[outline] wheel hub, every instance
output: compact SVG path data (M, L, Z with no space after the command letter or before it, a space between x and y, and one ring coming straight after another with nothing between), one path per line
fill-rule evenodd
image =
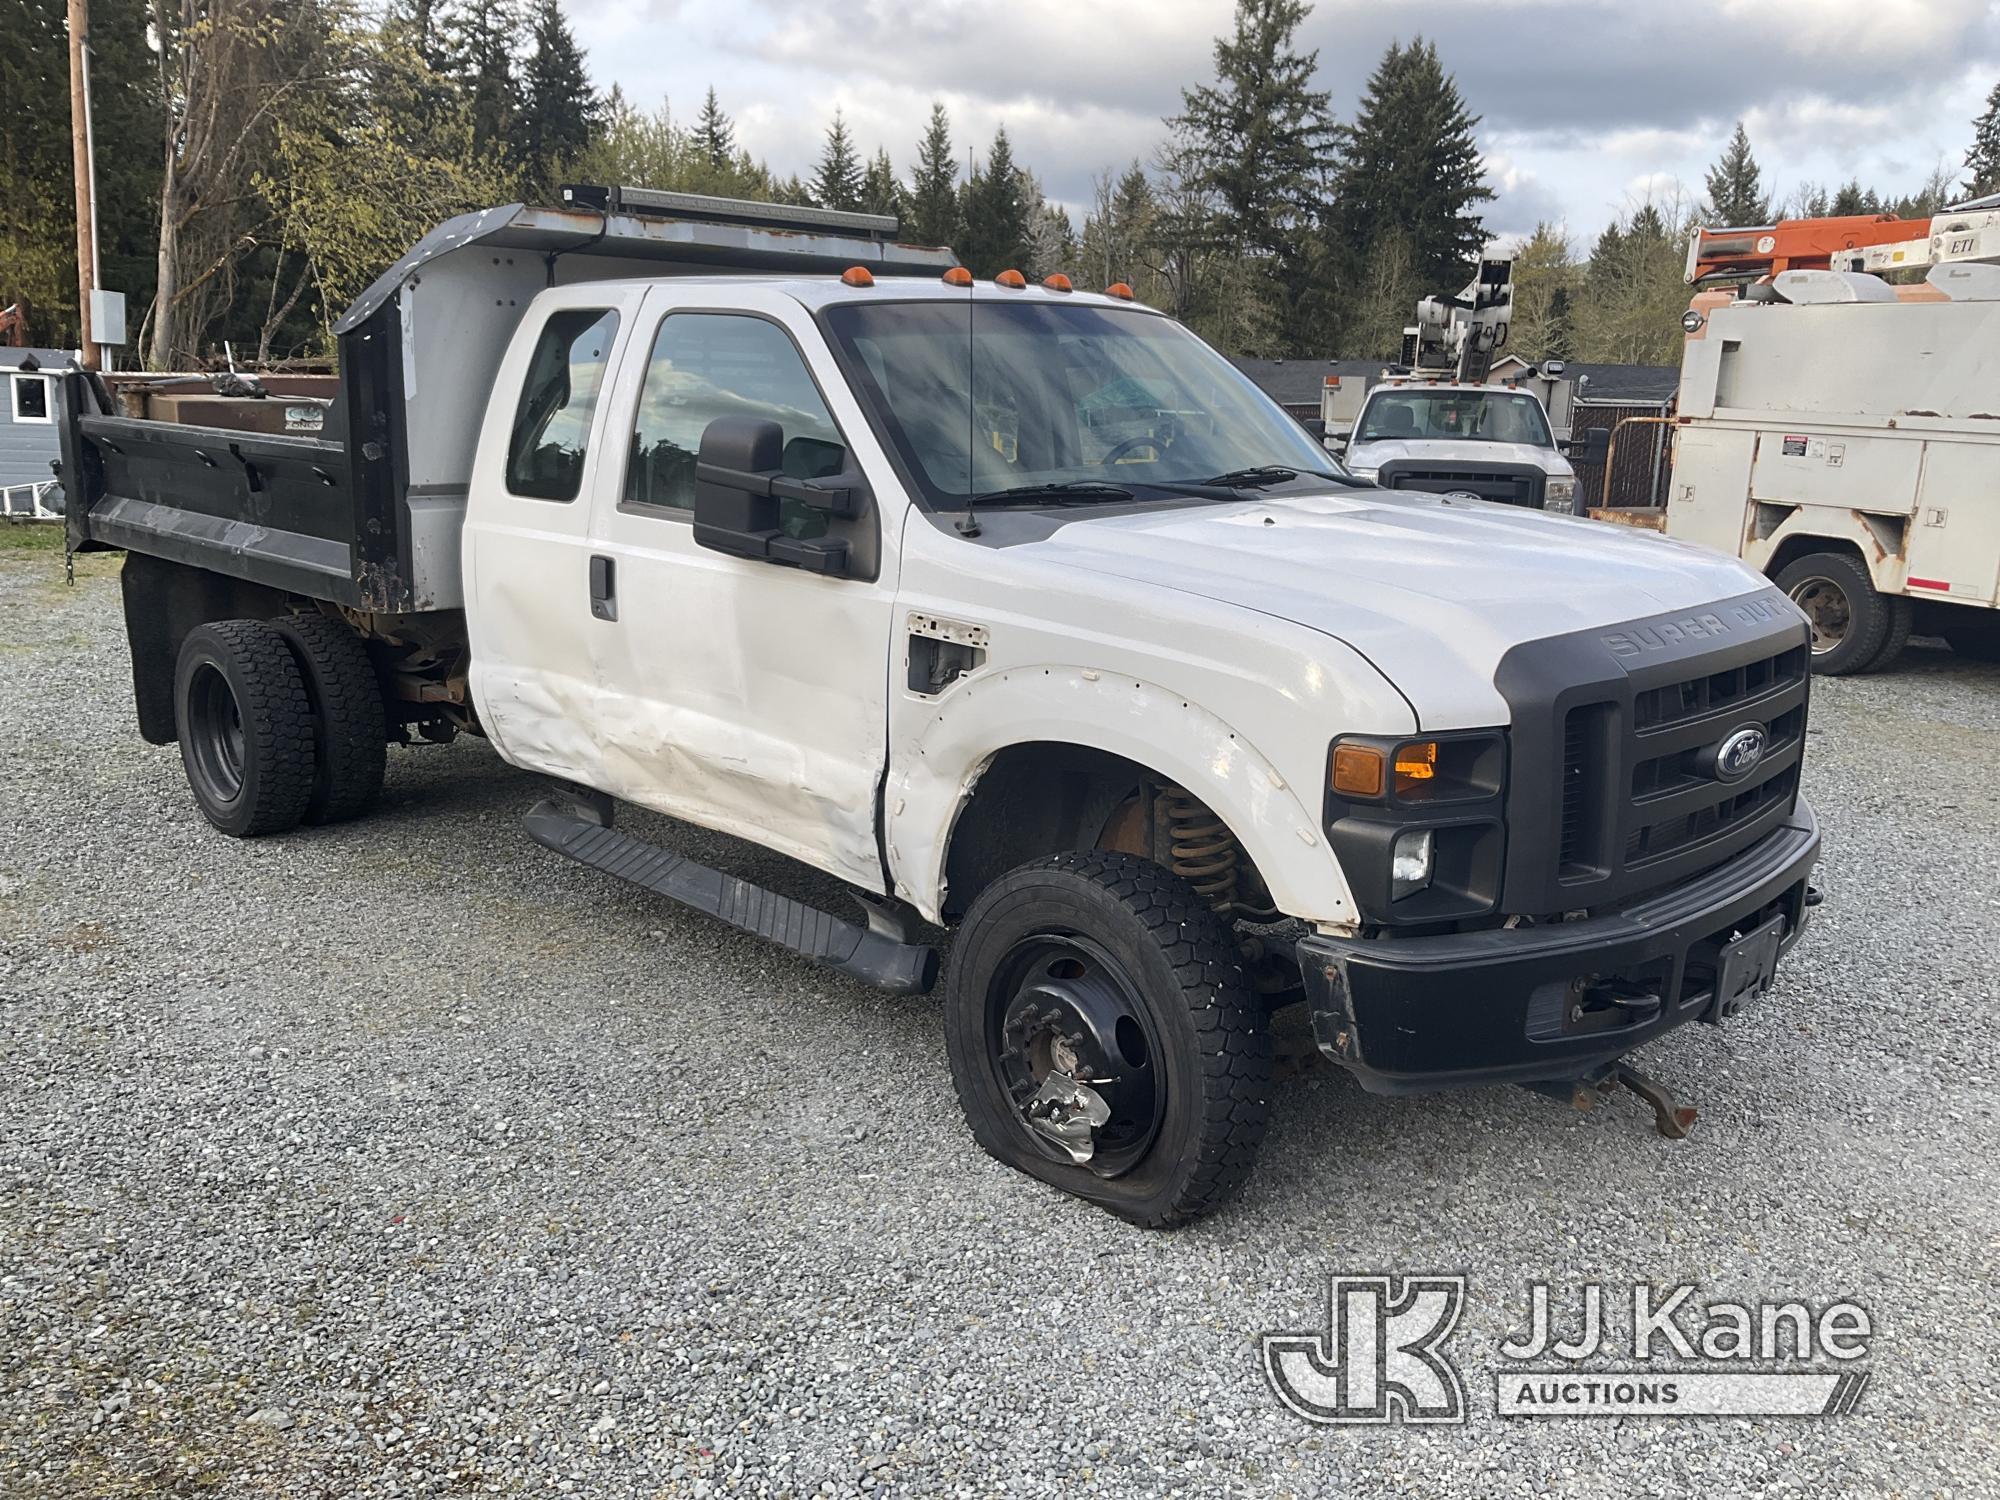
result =
M1154 1063L1159 1050L1149 1014L1131 981L1104 951L1078 936L1050 936L1026 940L999 968L989 998L989 1029L995 1067L1026 1129L1044 1151L1108 1176L1130 1169L1150 1146L1164 1114L1165 1090Z
M1850 625L1852 610L1846 592L1832 579L1816 577L1802 580L1792 588L1790 597L1808 617L1812 638L1811 649L1818 655L1836 648L1844 638Z

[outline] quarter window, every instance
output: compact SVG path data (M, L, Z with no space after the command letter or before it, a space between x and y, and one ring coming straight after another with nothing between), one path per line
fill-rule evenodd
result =
M619 323L616 312L599 309L574 309L552 313L536 343L511 430L507 466L508 490L521 496L568 502L579 493L594 411Z
M776 422L784 432L783 471L794 478L830 477L845 470L848 452L797 347L779 326L746 315L681 313L664 318L652 350L640 398L624 492L625 502L691 512L694 502L695 465L704 428L719 416L744 416ZM787 534L802 537L824 534L825 516L809 507L789 499L781 504L780 525Z

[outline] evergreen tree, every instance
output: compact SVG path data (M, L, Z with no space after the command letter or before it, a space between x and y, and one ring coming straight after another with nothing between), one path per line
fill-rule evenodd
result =
M1870 215L1876 215L1883 211L1881 200L1873 189L1864 189L1857 179L1851 179L1834 194L1828 209L1829 214L1836 217Z
M1746 129L1739 119L1724 154L1706 174L1706 205L1701 212L1711 223L1721 226L1748 226L1769 223L1772 216L1771 199L1762 192L1760 169L1754 158Z
M707 91L703 107L695 129L695 143L710 168L719 172L729 169L735 155L734 126L720 107L715 89L711 85Z
M528 189L553 203L558 176L565 165L576 160L588 145L602 118L601 106L587 76L582 52L561 10L559 0L538 0L534 21L534 50L526 65L522 103L515 138Z
M927 129L918 149L917 164L910 183L908 221L904 231L918 242L934 245L953 245L959 240L961 228L957 164L954 157L947 113L942 102L933 102Z
M1474 131L1479 119L1468 112L1453 79L1442 68L1435 45L1416 37L1407 47L1392 43L1370 79L1343 154L1338 197L1348 251L1366 259L1378 239L1395 232L1408 244L1414 289L1436 293L1456 292L1483 249L1486 238L1477 206L1495 197L1486 182Z
M902 218L906 210L904 193L885 148L879 148L865 170L861 192L861 207L865 212Z
M1115 177L1108 170L1094 181L1094 204L1086 220L1078 252L1080 270L1096 287L1123 281L1136 286L1143 278L1143 256L1150 243L1158 210L1153 187L1140 163L1134 161L1123 175Z
M1558 225L1539 223L1531 237L1516 251L1513 262L1514 306L1507 350L1533 361L1575 358L1575 338L1572 303L1579 275L1567 236Z
M1969 171L1963 185L1965 195L1969 197L1983 196L2000 190L2000 84L1996 84L1988 96L1985 110L1974 122L1974 140L1965 157L1965 164Z
M984 166L974 171L964 193L964 230L960 256L976 277L991 277L1006 269L1026 270L1031 259L1031 224L1024 176L1015 162L1004 125L998 127Z
M511 161L518 158L509 147L522 104L520 84L514 69L515 36L520 26L514 0L465 0L464 5L450 14L442 25L447 57L454 63L460 86L470 110L475 152L494 154Z
M856 211L861 205L864 175L858 153L841 111L837 109L829 129L820 160L815 170L811 188L814 199L822 208Z
M1171 123L1186 132L1201 164L1202 184L1218 200L1217 237L1234 250L1290 263L1299 261L1324 199L1324 166L1338 135L1329 112L1329 94L1310 88L1318 55L1295 50L1295 34L1307 11L1305 0L1238 0L1233 35L1215 42L1216 83L1183 90L1183 114Z

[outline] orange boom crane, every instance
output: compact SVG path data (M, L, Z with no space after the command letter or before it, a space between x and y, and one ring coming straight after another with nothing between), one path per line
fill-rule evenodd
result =
M1765 278L1787 270L1811 269L1874 272L1960 261L1990 260L2000 256L2000 198L1984 198L1946 210L1928 218L1902 219L1886 214L1791 220L1764 226L1697 229L1690 243L1685 278L1690 285Z

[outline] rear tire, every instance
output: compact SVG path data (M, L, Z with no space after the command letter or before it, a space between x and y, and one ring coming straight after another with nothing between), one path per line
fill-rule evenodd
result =
M303 818L308 824L325 824L348 820L368 811L379 798L385 774L387 732L385 708L380 685L364 644L353 633L324 615L299 613L271 622L291 650L303 677L315 718L316 779Z
M1776 583L1806 614L1812 626L1811 668L1818 675L1845 675L1867 669L1885 644L1891 625L1891 610L1859 559L1845 552L1821 552L1796 559L1777 574Z
M252 619L205 623L190 631L180 649L175 678L176 725L184 769L199 810L216 829L234 837L256 837L295 827L306 810L314 784L315 758L312 715L303 679L285 641L270 624Z
M1864 673L1876 673L1888 669L1901 657L1912 633L1914 613L1912 602L1904 596L1882 596L1888 612L1888 626L1882 643L1874 656L1857 670Z
M976 897L957 936L946 987L946 1029L951 1070L965 1116L978 1143L997 1159L1146 1228L1177 1227L1217 1207L1250 1175L1266 1127L1272 1058L1269 1028L1229 929L1182 879L1150 861L1111 851L1046 858L1000 877ZM1085 1134L1095 1153L1083 1164L1028 1122L1028 1100L1058 1071L1092 1083L1110 1103L1111 1119Z

